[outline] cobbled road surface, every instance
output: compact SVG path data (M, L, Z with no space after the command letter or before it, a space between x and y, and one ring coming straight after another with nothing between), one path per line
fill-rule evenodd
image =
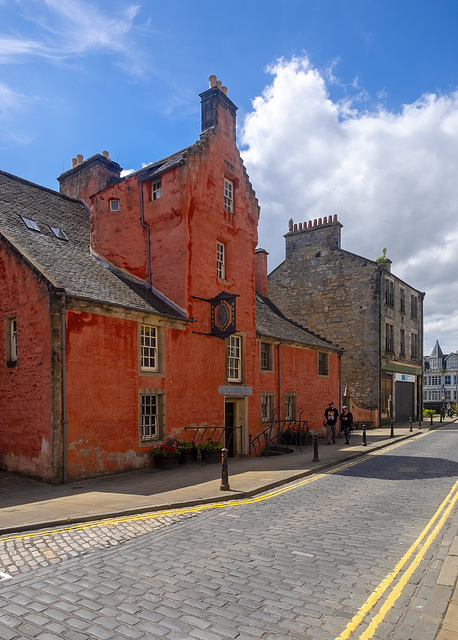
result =
M0 538L0 640L121 640L128 639L269 640L360 640L434 640L452 589L437 585L438 575L456 532L458 488L458 428L454 425L411 439L250 499L160 514L154 514Z

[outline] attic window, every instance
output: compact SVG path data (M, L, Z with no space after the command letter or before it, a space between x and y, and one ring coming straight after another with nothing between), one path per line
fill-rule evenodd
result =
M21 217L23 221L26 225L28 229L40 232L40 229L37 223L34 221L28 218L21 216Z
M114 212L118 212L120 209L120 204L118 199L113 199L109 201L110 209L110 211Z
M162 181L163 180L159 179L151 182L151 200L156 200L160 198L161 198L162 192Z
M52 227L50 227L52 231L56 237L63 240L68 241L68 237L66 236L65 232L58 228Z

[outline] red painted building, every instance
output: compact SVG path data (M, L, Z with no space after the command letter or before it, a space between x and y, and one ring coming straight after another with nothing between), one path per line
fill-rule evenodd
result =
M0 467L55 483L149 465L149 453L154 445L177 437L191 437L191 428L215 427L233 429L233 454L249 455L249 440L265 428L275 414L278 419L294 418L301 409L311 429L321 429L322 413L329 399L339 402L340 351L332 344L288 320L269 300L267 288L267 252L256 248L259 207L235 142L236 108L214 76L210 76L210 88L202 94L202 130L198 143L121 179L121 167L104 152L85 160L78 155L71 168L59 177L60 194L0 171L0 292L4 354L0 383Z

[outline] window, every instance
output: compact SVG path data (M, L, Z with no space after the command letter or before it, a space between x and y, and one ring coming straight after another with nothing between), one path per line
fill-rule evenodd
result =
M110 211L114 212L118 212L120 209L120 204L119 200L115 199L113 199L109 201Z
M445 375L444 378L444 385L451 385L451 375Z
M241 337L233 335L227 339L227 377L228 381L239 382L242 380L242 371L241 348Z
M156 327L145 325L141 325L141 369L149 371L158 371L158 336Z
M390 353L394 352L394 329L393 325L386 323L385 326L385 351Z
M261 422L268 422L272 419L273 415L274 397L274 393L261 393Z
M233 213L234 208L233 193L233 183L225 178L224 183L224 207L227 212Z
M434 376L428 376L428 386L440 386L442 383L442 376L432 375Z
M318 375L321 376L328 376L329 374L329 354L327 353L322 352L318 352Z
M417 318L418 311L417 306L418 308L418 301L416 296L415 295L411 295L411 317L413 318Z
M294 421L296 418L296 393L291 393L287 392L289 393L285 393L284 400L284 419L290 421Z
M260 342L260 362L261 370L267 371L271 371L273 366L272 349L272 344L264 342Z
M405 312L405 291L402 287L400 290L400 310L401 312Z
M65 232L58 228L54 227L50 227L54 235L58 238L63 240L68 241L68 237L66 236Z
M402 329L400 331L400 354L401 356L405 356L405 331L406 330Z
M6 356L7 364L11 366L17 364L17 320L15 315L6 319Z
M28 218L21 216L22 219L28 229L40 232L40 229L37 223L34 221Z
M142 443L146 443L163 438L164 422L164 394L163 390L143 389L140 392L140 439Z
M153 201L161 198L162 192L162 181L163 180L160 179L153 181L151 183L151 200Z
M387 279L385 283L385 300L386 304L392 307L394 306L394 282L388 279Z
M221 279L225 279L225 246L223 243L217 242L216 257L216 263L217 277Z
M412 333L411 336L411 358L413 359L417 359L418 357L418 338L417 334Z

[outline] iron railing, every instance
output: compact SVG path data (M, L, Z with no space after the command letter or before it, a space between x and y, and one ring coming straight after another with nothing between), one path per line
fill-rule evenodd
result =
M284 447L293 446L302 451L302 444L306 447L311 443L312 437L308 427L308 421L302 419L303 409L298 409L296 413L296 418L287 420L276 420L276 410L274 410L269 424L263 431L253 438L250 435L249 446L249 457L267 456L275 451L280 452L280 447Z

